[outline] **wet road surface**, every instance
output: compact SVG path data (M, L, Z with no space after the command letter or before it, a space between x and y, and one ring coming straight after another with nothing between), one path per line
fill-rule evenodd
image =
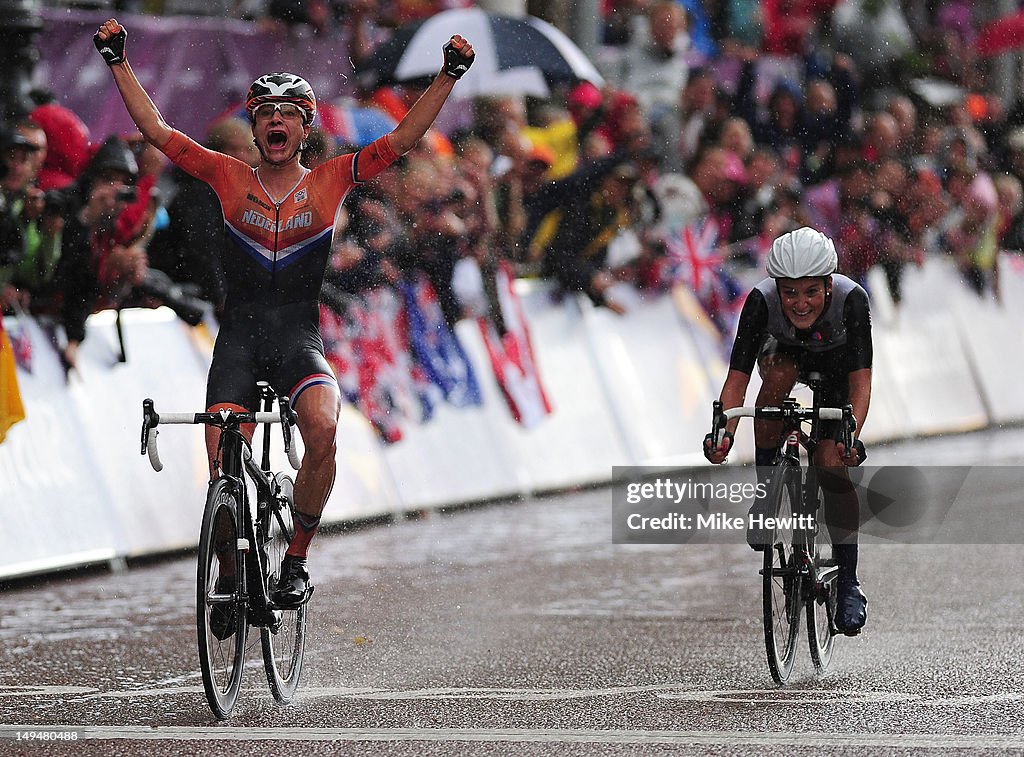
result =
M786 687L773 686L764 660L757 556L744 545L612 545L610 536L611 492L598 490L427 517L318 538L310 561L317 592L311 605L305 669L298 699L288 707L275 706L266 687L256 632L250 632L249 667L239 708L226 723L214 720L204 698L195 649L193 555L112 573L102 572L11 588L0 594L0 754L195 755L350 754L428 755L469 754L798 754L1023 753L1024 749L1024 678L1020 638L1024 617L1024 546L862 545L861 577L870 600L868 627L858 639L839 638L831 670L823 678L813 674L802 633L796 671ZM1017 465L1024 457L1024 431L927 441L873 452L872 463L962 462L971 459ZM997 491L977 503L980 518L1020 518L1019 493ZM16 740L23 728L35 733L32 741Z

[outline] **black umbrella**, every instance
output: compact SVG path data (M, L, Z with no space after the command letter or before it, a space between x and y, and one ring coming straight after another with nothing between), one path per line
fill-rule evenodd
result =
M470 41L476 53L476 61L452 94L458 97L471 97L483 95L532 95L545 97L550 94L549 84L585 80L602 87L604 81L593 64L565 34L543 20L530 16L517 18L490 13L475 8L444 11L425 20L402 26L356 72L363 86L428 81L441 67L441 46L455 34L460 34Z

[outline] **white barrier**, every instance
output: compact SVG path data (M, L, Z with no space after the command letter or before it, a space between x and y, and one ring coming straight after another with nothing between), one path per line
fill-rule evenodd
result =
M518 281L542 377L555 411L542 425L526 431L511 420L490 370L482 340L474 324L459 324L459 336L478 374L485 400L483 407L461 410L441 405L431 423L407 429L405 441L383 448L369 424L351 407L345 407L339 429L338 477L324 520L350 521L463 502L513 496L609 481L614 465L677 467L705 464L699 450L727 367L726 349L688 295L633 302L632 312L621 318L572 298L554 304L548 285ZM164 427L160 443L166 470L157 476L138 452L142 399L152 396L159 412L201 409L210 347L166 310L123 312L127 362L118 362L119 348L111 313L91 317L77 372L67 382L49 338L33 320L23 324L33 343L33 372L18 374L28 419L12 428L0 450L0 501L7 525L0 534L0 578L194 546L208 477L202 431L191 427ZM1024 313L1024 281L1016 268L1004 267L1002 304L998 305L967 292L949 261L930 261L924 268L907 270L904 301L898 310L885 299L878 277L870 281L877 294L873 404L864 436L869 441L951 432L1024 420L1024 395L1014 381L1024 363L1024 339L1016 323ZM753 458L749 432L738 435L734 464ZM747 396L751 402L759 384L755 375Z
M1001 270L1001 302L997 303L992 297L980 298L963 287L954 289L949 306L956 323L959 340L972 369L972 375L978 385L989 424L999 424L1018 422L1024 418L1024 393L1021 389L1020 377L1024 374L1024 328L1020 325L1024 308L1024 277L1016 267L1005 263Z
M583 301L588 341L605 388L607 403L617 421L629 452L629 462L620 458L616 465L628 464L678 468L705 462L699 446L693 442L706 434L711 416L711 403L720 390L720 381L714 386L708 378L724 368L723 352L715 336L701 333L699 324L681 329L686 310L681 314L672 298L667 296L645 301L638 297L629 303L628 315L621 316Z
M139 454L139 426L143 387L158 388L162 382L175 397L187 397L200 373L181 358L197 364L198 353L187 354L189 341L171 313L147 311L125 312L127 346L137 359L118 364L111 317L104 313L89 321L89 335L80 354L79 369L66 378L49 337L32 320L22 324L32 342L32 374L18 373L27 419L14 427L0 450L0 498L7 525L0 535L0 576L39 572L67 566L192 545L202 503L196 468L204 459L186 444L166 445L166 462L177 473L163 481L158 493L146 479ZM147 350L158 362L142 362Z
M575 301L569 299L556 304L552 302L550 285L520 281L523 309L530 326L536 360L553 409L553 414L537 427L528 430L517 426L505 412L501 417L501 425L506 429L513 450L532 490L541 491L608 480L612 466L628 458L628 451L610 406L588 344L583 314Z

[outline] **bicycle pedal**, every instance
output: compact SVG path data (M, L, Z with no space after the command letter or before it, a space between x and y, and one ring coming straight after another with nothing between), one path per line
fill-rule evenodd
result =
M272 610L270 613L273 619L267 626L271 633L276 634L278 633L283 625L284 618L282 612L278 610Z
M272 609L262 610L257 610L254 608L250 608L249 613L249 621L252 626L261 628L266 627L271 628L275 623L279 626L281 622Z

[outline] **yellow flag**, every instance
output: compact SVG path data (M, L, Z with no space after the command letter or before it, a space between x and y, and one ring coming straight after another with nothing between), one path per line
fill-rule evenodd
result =
M13 348L6 333L0 324L0 444L4 441L9 428L25 418L24 408L22 402L16 374L16 365Z

